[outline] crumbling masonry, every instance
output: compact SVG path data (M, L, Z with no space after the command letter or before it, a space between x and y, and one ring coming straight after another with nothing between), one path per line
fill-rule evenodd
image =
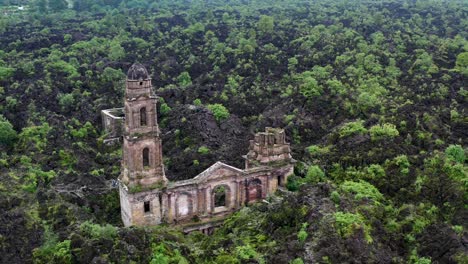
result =
M121 215L124 225L150 226L164 223L181 225L186 232L197 230L207 233L225 217L245 205L262 199L276 191L278 187L286 183L288 176L292 174L294 161L291 156L289 143L286 143L284 129L266 128L265 132L257 133L250 142L249 151L245 157L245 169L235 168L219 161L192 179L173 182L167 180L163 164L160 132L157 121L157 98L153 91L150 77L145 67L140 64L134 64L127 73L124 116L113 114L114 110L106 110L102 112L105 129L112 133L117 129L121 129L120 122L124 121L123 128L123 153L122 168L119 184Z

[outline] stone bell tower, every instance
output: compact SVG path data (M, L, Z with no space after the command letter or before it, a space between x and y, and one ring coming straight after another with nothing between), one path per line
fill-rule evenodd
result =
M157 121L157 107L156 109L157 98L152 89L151 79L146 69L143 65L136 63L130 67L128 72L126 82L125 105L124 109L125 115L125 120L123 132L123 148L122 171L119 179L120 183L119 190L120 195L121 215L125 226L136 225L155 225L160 223L163 219L163 210L162 191L168 181L165 175L162 157L162 148L160 136L160 132Z
M156 108L157 98L152 90L152 86L151 79L146 69L143 65L137 63L132 65L127 74L125 101L125 120L123 142L123 156L121 181L129 187L153 188L157 186L163 187L167 182L164 171L160 133L157 121L157 110Z

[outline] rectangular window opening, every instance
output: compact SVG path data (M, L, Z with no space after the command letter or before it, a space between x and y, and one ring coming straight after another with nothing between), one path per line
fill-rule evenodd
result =
M150 212L150 202L149 201L145 201L144 204L144 212L146 213Z

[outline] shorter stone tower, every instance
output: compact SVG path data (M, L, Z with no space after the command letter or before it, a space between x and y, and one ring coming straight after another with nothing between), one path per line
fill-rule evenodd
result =
M249 150L248 154L244 156L245 160L245 165L246 169L250 169L255 167L266 166L282 165L290 163L294 161L291 156L290 144L286 142L284 129L266 127L265 132L260 132L255 134L254 140L250 140Z

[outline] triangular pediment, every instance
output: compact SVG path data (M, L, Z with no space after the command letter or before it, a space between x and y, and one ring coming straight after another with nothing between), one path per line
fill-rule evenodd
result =
M243 173L243 170L234 167L221 162L217 162L211 166L201 173L194 178L197 182L202 182L214 179L223 178L228 176L239 175Z

